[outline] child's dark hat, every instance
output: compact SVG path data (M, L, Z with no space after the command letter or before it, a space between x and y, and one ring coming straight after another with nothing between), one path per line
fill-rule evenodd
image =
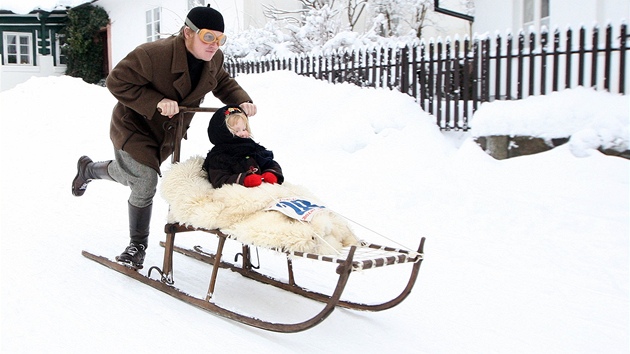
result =
M238 105L227 105L217 110L210 120L207 131L210 142L214 145L233 142L236 140L241 139L234 136L229 130L226 123L226 117L231 114L236 113L243 113Z

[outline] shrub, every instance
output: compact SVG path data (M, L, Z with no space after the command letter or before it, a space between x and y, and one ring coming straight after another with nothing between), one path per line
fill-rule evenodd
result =
M106 12L102 7L87 4L68 10L68 22L63 32L66 36L67 64L66 74L75 77L79 77L89 83L98 83L103 77L103 44L99 36L100 29L108 24L109 18Z

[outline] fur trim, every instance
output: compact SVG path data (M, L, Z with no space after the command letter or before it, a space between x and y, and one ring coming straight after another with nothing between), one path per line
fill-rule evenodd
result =
M279 212L264 210L276 199L300 196L318 202L316 198L305 188L287 183L281 185L263 183L260 187L249 188L236 184L225 185L215 190L208 181L206 172L202 169L204 158L196 155L184 162L173 165L165 174L161 186L161 194L170 206L168 222L172 223L177 222L198 228L211 229L218 229L243 243L262 247L321 254L332 254L344 247L358 244L358 240L344 219L329 210L324 209L316 213L310 223L300 221L290 218Z

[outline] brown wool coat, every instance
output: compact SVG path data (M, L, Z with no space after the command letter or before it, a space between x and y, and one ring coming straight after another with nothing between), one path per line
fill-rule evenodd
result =
M188 68L186 50L182 34L169 38L141 45L128 54L110 73L106 81L106 86L118 101L112 113L110 129L110 137L116 150L122 149L128 153L137 161L154 169L160 174L160 165L172 154L173 130L165 131L164 126L170 119L157 112L157 105L160 100L167 98L179 102L179 106L198 107L206 94L210 92L225 104L240 104L247 101L252 101L250 97L241 87L223 68L224 58L222 51L217 51L212 60L204 65L199 83L193 91ZM186 113L184 120L184 129L188 129L194 114Z

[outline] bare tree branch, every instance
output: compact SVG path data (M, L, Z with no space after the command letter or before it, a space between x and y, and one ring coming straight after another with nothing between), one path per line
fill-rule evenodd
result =
M366 7L368 3L368 0L348 0L347 11L348 19L351 31L354 31L354 28L363 11Z

